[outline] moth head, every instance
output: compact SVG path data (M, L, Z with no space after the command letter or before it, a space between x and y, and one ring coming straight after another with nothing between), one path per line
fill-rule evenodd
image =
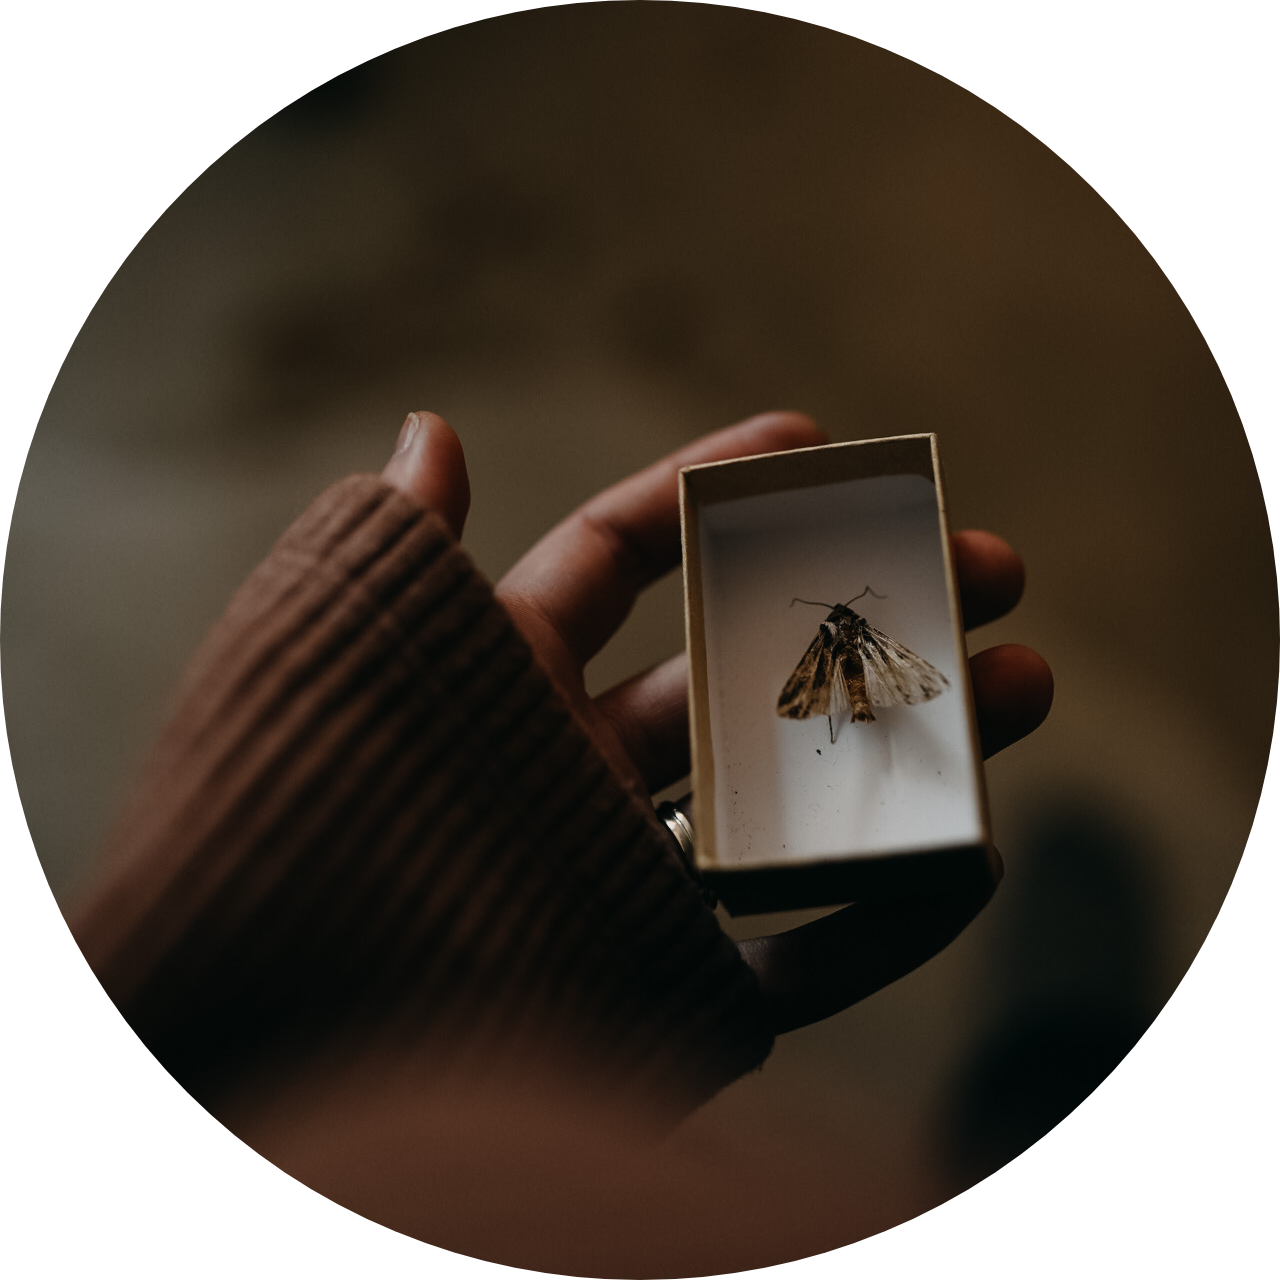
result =
M797 603L819 606L829 610L827 621L834 621L842 619L850 619L858 616L848 607L855 601L869 594L878 599L888 598L876 592L868 585L862 591L844 603L829 604L825 602L808 600L797 597L793 598L791 602L792 607Z

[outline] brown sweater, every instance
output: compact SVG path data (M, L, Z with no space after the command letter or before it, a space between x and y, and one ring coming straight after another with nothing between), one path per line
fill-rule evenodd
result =
M701 901L652 816L628 794L594 750L482 577L436 517L377 478L358 475L333 486L293 525L242 588L192 664L173 717L110 848L107 875L73 926L90 964L137 1033L179 1081L210 1106L261 1077L281 1078L387 1045L422 1073L570 1055L611 1084L643 1084L692 1105L764 1060L772 1044L755 978Z

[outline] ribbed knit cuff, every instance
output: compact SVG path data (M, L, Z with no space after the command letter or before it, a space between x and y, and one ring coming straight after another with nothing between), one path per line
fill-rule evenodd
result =
M194 661L174 716L112 845L113 874L80 916L76 935L107 990L154 1053L193 1091L208 1096L263 1065L389 1034L432 1057L477 1044L517 1053L525 1045L589 1056L611 1074L642 1079L697 1101L762 1061L772 1044L754 977L701 901L653 824L602 761L478 572L438 519L376 477L362 475L331 488L292 526L239 592Z

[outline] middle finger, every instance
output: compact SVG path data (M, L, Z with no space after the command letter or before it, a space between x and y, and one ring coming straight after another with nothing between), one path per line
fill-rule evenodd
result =
M965 530L951 535L957 582L965 628L970 629L1004 616L1019 602L1025 582L1025 573L1022 559L1005 540L985 530Z

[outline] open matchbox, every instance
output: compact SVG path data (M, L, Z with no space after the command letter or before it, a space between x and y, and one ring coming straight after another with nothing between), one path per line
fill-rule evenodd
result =
M785 910L959 887L997 876L935 435L924 434L816 447L684 468L680 476L696 857L699 873L732 914ZM873 723L852 723L848 710L829 727L826 715L790 720L776 714L780 691L817 635L829 609L792 599L842 604L870 586L883 600L869 594L850 605L872 626L926 660L950 682L940 695L914 705L875 706Z

